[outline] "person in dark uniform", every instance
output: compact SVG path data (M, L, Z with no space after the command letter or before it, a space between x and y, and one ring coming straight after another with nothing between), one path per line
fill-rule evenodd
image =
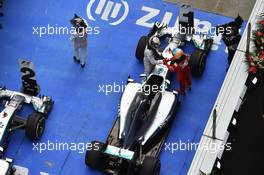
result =
M227 46L228 50L228 63L230 67L230 63L231 64L236 51L239 43L241 39L241 36L239 31L243 23L243 20L239 15L235 20L229 23L222 25L218 26L217 29L217 35L220 33L221 35L222 33L222 39L226 46ZM220 26L222 28L221 30L223 29L225 30L221 33L219 31L220 31Z

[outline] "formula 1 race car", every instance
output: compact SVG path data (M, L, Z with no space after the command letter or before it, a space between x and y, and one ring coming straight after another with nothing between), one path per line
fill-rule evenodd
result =
M129 77L128 82L121 99L118 115L116 120L105 143L93 141L93 149L86 151L85 164L94 169L117 175L126 174L149 175L155 175L160 173L160 162L158 156L161 151L168 133L178 105L178 93L170 91L169 90L170 81L166 78L168 74L168 68L164 65L157 65L152 72L142 84L137 83Z
M142 84L137 83L129 77L123 94L121 98L118 115L114 124L107 138L106 142L92 141L93 146L91 150L87 150L85 157L85 164L93 169L116 175L156 175L160 174L160 163L159 156L168 134L173 120L175 117L175 113L179 104L179 96L178 92L169 90L170 83L169 79L170 75L168 68L164 65L158 63L147 77L142 76ZM154 36L161 38L169 38L169 42L165 49L157 50L157 59L172 58L173 56L171 51L181 46L183 42L189 38L193 40L196 46L196 50L192 53L190 63L193 74L198 76L202 75L206 61L206 57L213 43L213 39L204 36L188 35L180 35L172 28L156 23L148 36L143 36L139 41L136 52L136 56L139 60L143 60L145 48L148 43L150 38ZM185 26L192 27L189 23L184 23ZM193 14L188 12L193 21ZM182 8L186 8L184 5Z
M40 139L44 132L45 128L45 122L53 106L54 102L51 97L47 96L36 97L39 93L39 86L35 78L35 74L32 62L20 60L20 68L22 84L21 92L12 91L0 86L0 99L3 105L3 109L0 113L0 175L11 175L15 172L15 168L13 166L13 160L8 158L4 158L4 154L9 142L11 134L18 129L25 129L25 134L30 140L34 141ZM29 115L27 119L18 115L19 110L23 107L24 104L32 104L35 112Z
M164 46L165 43L165 48L161 48L157 49L157 55L156 59L164 59L164 55L158 56L162 53L167 53L164 51L171 51L177 48L183 47L186 42L194 42L195 50L191 53L189 63L193 76L200 76L203 74L206 64L206 59L208 54L211 49L213 43L213 39L209 36L198 32L200 31L195 31L194 24L194 16L191 7L188 5L182 5L180 8L179 24L175 27L169 27L165 24L159 23L157 22L155 23L147 36L142 36L139 41L137 46L135 55L138 60L143 60L144 56L144 52L147 45L151 37L158 37L162 42Z
M2 173L5 175L11 172L12 163L11 159L3 160L4 153L9 141L9 137L12 132L18 129L25 129L25 133L27 137L31 140L36 140L40 139L44 131L45 127L45 120L48 116L48 115L52 108L54 102L50 97L46 96L41 97L41 98L14 91L10 91L3 87L0 87L0 97L3 101L4 109L0 114L0 165L6 168L0 170L0 174ZM17 115L17 113L22 107L24 103L28 104L32 104L36 112L34 112L26 119Z

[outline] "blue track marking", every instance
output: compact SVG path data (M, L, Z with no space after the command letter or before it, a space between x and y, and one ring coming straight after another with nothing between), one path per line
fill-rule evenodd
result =
M19 90L21 83L19 79L18 59L23 58L33 61L35 65L37 79L41 87L41 93L53 96L55 103L54 108L47 122L46 130L40 142L76 142L85 143L94 140L105 140L115 118L121 93L113 93L107 95L99 91L99 85L104 85L116 83L125 84L129 74L135 79L139 80L138 75L143 72L143 65L137 61L134 55L138 39L149 32L149 28L136 24L139 19L147 14L146 9L153 9L158 14L146 23L150 23L162 20L165 14L171 15L169 26L173 26L179 13L176 5L155 0L151 1L143 0L127 1L129 8L128 15L123 22L115 26L109 24L121 18L125 12L123 4L118 0L112 0L113 4L121 3L120 11L111 18L109 11L109 21L102 20L101 17L105 9L99 14L95 13L99 0L93 4L90 13L94 16L95 21L88 20L87 7L89 0L68 0L44 1L36 0L20 1L10 0L5 2L4 11L5 17L0 19L4 27L0 32L0 46L1 50L0 69L0 84L6 85L10 89ZM199 142L202 133L213 105L225 76L225 69L227 64L225 46L221 43L216 51L212 51L209 55L206 69L202 78L193 80L193 90L184 97L168 138L167 143L182 142ZM23 131L18 131L12 137L6 156L14 158L17 165L28 167L31 173L37 175L40 171L55 175L92 175L101 174L86 167L84 163L84 154L73 151L46 151L41 154L33 150L33 145L24 135ZM72 60L73 52L72 44L69 39L70 35L47 35L40 37L33 35L33 28L50 25L71 27L69 21L75 12L86 18L91 27L99 27L100 34L89 35L87 66L83 70ZM194 151L177 151L172 154L168 151L163 151L161 155L161 175L186 175L195 152ZM195 17L202 21L208 21L214 26L228 22L230 18L195 10ZM30 109L26 107L22 114L27 115ZM177 84L174 77L172 86L176 88ZM186 51L190 53L192 46L187 46Z

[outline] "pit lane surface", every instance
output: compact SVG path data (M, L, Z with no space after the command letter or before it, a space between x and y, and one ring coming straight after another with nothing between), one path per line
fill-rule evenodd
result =
M34 61L38 81L41 86L41 93L53 96L56 104L47 122L46 131L39 143L86 143L95 140L104 141L116 117L118 103L122 93L113 92L106 95L106 89L102 90L100 87L110 85L125 85L128 74L139 82L139 74L143 72L143 65L136 60L134 54L138 39L147 33L153 22L165 19L171 27L175 24L179 9L176 5L155 0L151 1L143 0L127 1L127 5L122 1L117 0L111 1L100 1L104 8L100 9L99 1L93 1L81 0L77 2L73 0L42 1L38 0L19 1L9 0L4 3L4 18L0 18L4 28L0 31L0 39L1 56L0 63L0 83L13 90L19 90L20 86L18 62L19 57ZM167 141L168 144L184 142L186 143L199 142L200 138L217 95L225 76L226 60L225 45L217 40L213 50L209 55L206 69L202 78L193 80L193 90L184 97ZM38 174L44 172L55 175L69 175L73 174L84 175L102 174L86 167L84 163L84 154L79 151L64 150L56 151L45 151L40 154L25 136L23 131L18 131L12 137L6 156L16 159L15 164L29 168L31 174ZM86 67L82 70L79 65L74 63L72 57L73 52L72 45L69 39L69 34L40 35L40 27L71 27L69 21L75 12L87 19L92 29L89 39L88 48L88 58ZM193 158L195 150L173 152L167 149L162 152L161 159L161 174L167 175L186 174ZM206 26L214 26L231 21L230 18L195 10L196 25L202 28ZM116 10L112 17L111 9L106 8L108 2L113 2L113 9L115 4L121 4L120 11ZM187 44L186 51L189 54L193 47ZM177 85L175 77L172 81L174 90ZM29 110L27 106L22 114L28 114ZM146 18L151 13L153 17ZM34 32L38 26L39 32Z

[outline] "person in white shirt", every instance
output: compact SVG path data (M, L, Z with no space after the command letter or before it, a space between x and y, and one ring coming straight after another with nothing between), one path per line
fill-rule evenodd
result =
M71 21L72 24L75 29L75 32L72 34L71 39L73 43L74 49L74 55L73 59L78 63L80 63L82 68L84 68L86 63L87 55L87 29L88 25L86 21L82 18L75 14L73 19Z
M144 66L144 72L145 76L149 76L149 75L157 63L158 64L163 64L163 61L161 60L156 60L156 56L158 56L158 55L157 51L161 44L159 38L155 37L151 37L145 49L144 54L144 60L143 58Z

